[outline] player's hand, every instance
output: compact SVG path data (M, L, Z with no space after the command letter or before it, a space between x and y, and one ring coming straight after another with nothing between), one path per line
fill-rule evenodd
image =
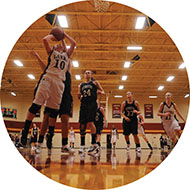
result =
M171 114L172 113L169 112L165 113L165 116L171 116Z
M125 117L125 120L128 122L132 121L127 117Z

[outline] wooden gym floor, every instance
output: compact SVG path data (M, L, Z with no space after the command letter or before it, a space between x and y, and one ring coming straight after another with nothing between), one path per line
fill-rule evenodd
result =
M56 181L62 184L72 187L84 189L105 189L123 186L139 179L147 174L153 170L168 156L169 152L156 149L152 151L147 149L143 149L141 153L137 153L134 149L127 151L124 149L118 149L114 150L106 149L102 149L99 157L90 156L86 153L82 155L78 153L78 149L75 149L75 153L73 155L63 154L60 149L53 148L50 153L46 148L42 149L41 154L37 154L26 147L24 150L19 149L19 151L30 164L40 172L51 179Z

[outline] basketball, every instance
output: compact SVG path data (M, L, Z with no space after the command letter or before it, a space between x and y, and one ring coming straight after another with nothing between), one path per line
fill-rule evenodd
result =
M58 27L54 27L50 32L50 34L52 34L57 40L58 41L62 40L64 37L64 33L62 29Z

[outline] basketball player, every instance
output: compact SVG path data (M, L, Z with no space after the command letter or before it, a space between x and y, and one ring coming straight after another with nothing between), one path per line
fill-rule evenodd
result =
M128 91L127 94L127 100L122 103L121 106L121 115L123 118L123 134L124 134L127 145L127 150L128 150L130 146L129 136L132 132L136 146L136 150L137 152L141 152L140 141L139 142L138 131L138 122L137 115L140 114L140 106L138 102L139 101L134 100L133 97L132 92Z
M66 71L65 90L63 94L62 99L62 100L59 112L59 116L61 117L62 133L62 152L70 153L74 153L74 150L70 149L70 148L68 145L68 134L69 122L69 118L71 115L71 108L73 100L71 93L71 68L70 66L67 72ZM38 150L38 154L41 150L40 149L41 145L43 142L44 136L47 130L48 124L49 113L47 109L45 107L43 121L41 125L41 127L40 136L38 141L39 145ZM49 150L52 148L52 139L54 134L54 130L50 130L52 129L50 128L47 135L46 136L46 143ZM34 51L30 52L35 56L40 64L40 66L43 70L45 67L45 65L38 54ZM66 50L66 44L64 40L62 40L62 44L64 49Z
M73 127L71 127L70 130L69 134L70 146L72 148L74 148L75 138L75 133L73 129Z
M113 124L111 132L111 143L113 147L113 149L115 149L116 143L118 137L118 133L117 130Z
M144 119L142 115L140 114L137 116L138 120L138 134L143 137L143 138L147 144L151 151L152 150L154 149L152 147L148 140L144 131L143 124L144 126Z
M91 132L92 141L91 142L91 146L89 150L88 151L89 155L91 153L98 153L99 151L99 147L96 143L96 128L94 124L95 119L96 115L97 105L97 90L101 91L100 92L100 94L105 94L99 82L97 81L92 81L92 72L88 70L84 73L86 81L87 82L84 82L79 85L78 92L78 98L79 98L81 102L80 109L79 121L80 125L80 132L83 136L85 134L86 126L90 128Z
M33 127L31 131L31 150L35 150L37 141L38 133L38 128L35 123L31 124L33 125Z
M48 64L45 70L43 75L40 79L40 81L32 104L28 111L27 117L25 123L22 133L20 141L22 145L26 145L28 132L32 121L36 114L40 109L42 104L45 104L47 111L48 109L49 115L49 128L51 129L51 133L53 133L56 120L60 106L63 92L64 92L64 88L65 86L63 82L66 78L65 73L67 72L69 65L69 61L68 61L70 56L74 50L76 43L69 35L64 32L64 37L68 39L71 43L71 46L68 52L65 52L61 44L57 44L52 49L49 42L52 41L56 41L56 38L51 34L49 34L43 38L43 42L47 53L49 56L48 60Z
M179 125L178 121L176 119L176 114L182 119L184 123L186 122L182 115L179 112L177 106L172 100L172 94L169 92L168 91L165 95L165 101L161 103L159 108L157 116L161 116L163 127L167 135L167 136L172 140L174 147L177 142L180 136L180 132L181 128Z
M137 116L138 120L138 135L142 137L143 137L143 138L147 144L151 151L152 150L154 149L152 147L148 140L144 131L143 124L144 126L144 119L142 115L140 114Z
M96 129L96 142L99 146L100 148L101 146L101 142L100 144L101 138L101 133L103 129L104 127L105 129L106 123L106 118L105 114L104 109L101 105L100 107L100 103L98 99L97 102L98 107L96 113L95 122L94 122Z

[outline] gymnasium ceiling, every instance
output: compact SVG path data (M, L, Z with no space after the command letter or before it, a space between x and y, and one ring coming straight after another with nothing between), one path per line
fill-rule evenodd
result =
M151 95L163 96L167 91L172 92L174 96L182 98L185 94L189 93L189 84L186 69L177 69L183 60L177 48L174 43L161 27L147 16L129 7L112 2L106 12L96 12L94 5L94 0L86 1L69 4L52 11L40 18L28 28L18 40L11 52L8 58L3 74L1 87L2 91L6 93L15 92L17 95L32 96L34 88L42 72L36 59L29 53L33 48L40 56L45 63L47 63L47 55L43 45L42 38L47 35L56 22L56 16L64 14L67 18L69 27L63 29L76 40L77 44L76 48L72 56L72 60L77 60L79 63L79 68L72 67L72 95L77 94L77 86L84 79L83 74L85 70L92 70L94 78L99 81L107 94L114 95L123 95L130 90L137 96L142 96L147 97ZM147 22L145 28L139 30L135 29L136 18L140 16L145 16ZM127 46L142 46L142 50L138 51L131 50L127 50ZM22 61L24 67L19 67L14 64L15 59ZM165 80L171 75L176 77L170 83ZM132 62L129 68L123 68L126 61ZM27 74L33 74L36 79L32 80L27 77ZM128 76L127 81L122 81L121 78L124 74ZM81 75L82 79L78 80L74 79L76 74ZM46 19L49 15L52 19L52 25ZM164 86L163 91L157 91L160 85ZM121 91L117 88L121 85L125 86Z

